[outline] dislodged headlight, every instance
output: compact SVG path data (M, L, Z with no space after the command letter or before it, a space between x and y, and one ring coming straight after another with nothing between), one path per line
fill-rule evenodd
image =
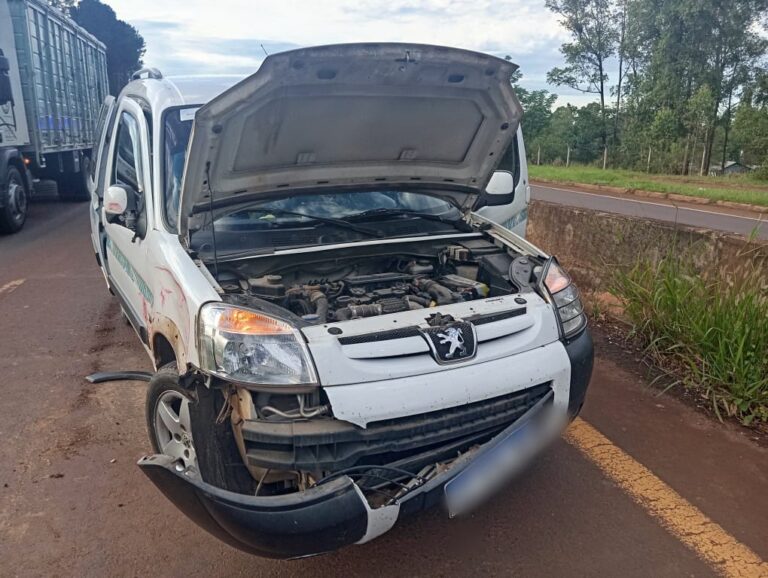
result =
M563 336L567 338L579 332L586 325L587 321L580 298L578 290L567 273L563 270L553 258L549 264L544 282L555 303L563 332Z
M208 303L201 308L198 326L200 343L201 369L212 374L244 383L273 386L286 385L317 385L317 377L307 349L300 332L287 322L256 312L220 303Z

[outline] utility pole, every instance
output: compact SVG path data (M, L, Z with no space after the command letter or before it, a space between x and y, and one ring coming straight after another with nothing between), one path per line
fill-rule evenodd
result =
M570 158L570 153L571 149L570 145L568 145L567 150L566 168L570 167L569 166Z
M608 151L608 147L607 146L604 148L603 163L603 170L606 170L607 162Z
M649 144L649 150L647 160L647 167L646 172L650 173L650 168L651 158L652 148Z
M538 148L537 157L537 166L540 166L541 162L540 163L541 153L541 147L539 144Z

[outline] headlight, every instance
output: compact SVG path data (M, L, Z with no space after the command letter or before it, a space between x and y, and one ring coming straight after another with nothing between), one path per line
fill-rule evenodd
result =
M544 282L554 301L562 327L564 337L568 338L579 332L586 325L587 321L580 298L578 290L568 275L553 258L547 270Z
M219 303L208 303L201 308L198 325L202 369L215 375L241 382L262 385L317 385L317 377L303 338L297 329L284 321L256 312Z

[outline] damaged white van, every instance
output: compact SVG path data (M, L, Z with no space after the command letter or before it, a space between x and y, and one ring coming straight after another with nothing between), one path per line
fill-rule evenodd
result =
M255 74L222 92L221 79L170 81L155 70L143 70L103 112L98 157L93 167L92 232L95 252L108 284L158 369L149 384L146 413L153 454L140 460L142 470L187 516L226 543L257 555L281 558L301 557L368 541L389 530L400 517L443 502L451 515L464 512L504 483L525 461L546 446L581 409L592 371L593 347L578 291L556 260L476 211L510 204L528 177L519 171L494 172L503 154L519 155L518 128L523 113L508 81L515 65L487 55L443 47L399 44L361 44L308 48L269 56Z

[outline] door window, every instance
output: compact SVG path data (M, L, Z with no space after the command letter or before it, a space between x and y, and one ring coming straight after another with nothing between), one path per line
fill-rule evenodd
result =
M111 95L105 98L100 111L99 118L96 126L94 147L92 153L92 159L90 165L90 179L99 197L103 197L103 189L101 188L106 171L109 146L113 132L111 127L114 117L115 99Z
M136 118L126 112L122 112L118 125L111 183L126 186L136 195L137 200L143 196L141 165L141 158L139 142L139 124Z

